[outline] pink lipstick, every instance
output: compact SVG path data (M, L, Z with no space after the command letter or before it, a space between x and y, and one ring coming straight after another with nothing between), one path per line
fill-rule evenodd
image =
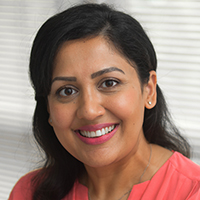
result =
M119 126L119 124L109 123L105 123L103 124L89 125L81 127L77 130L74 131L78 137L81 141L87 144L94 145L96 145L104 143L110 139L114 136Z

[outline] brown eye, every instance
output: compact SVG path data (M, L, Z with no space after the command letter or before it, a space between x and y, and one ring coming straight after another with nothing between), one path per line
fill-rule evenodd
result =
M74 89L69 87L65 87L67 88L63 88L63 89L59 91L59 95L62 96L66 97L74 94L78 92Z
M118 82L114 80L107 80L103 82L101 86L104 88L108 88L113 87L118 84Z

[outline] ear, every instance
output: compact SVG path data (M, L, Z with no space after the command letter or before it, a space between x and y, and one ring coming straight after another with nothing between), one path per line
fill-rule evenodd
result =
M48 122L52 127L52 120L50 116L49 115Z
M157 76L155 71L153 70L149 72L150 76L149 74L149 79L148 83L144 86L145 98L145 106L147 109L151 109L156 105L157 101L157 89L156 91L157 83Z
M50 111L49 104L47 101L47 111L49 114L48 122L52 127L52 120L50 115Z

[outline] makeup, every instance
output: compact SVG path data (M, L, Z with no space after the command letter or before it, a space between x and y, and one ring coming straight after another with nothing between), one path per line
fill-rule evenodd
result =
M74 131L80 140L85 143L91 145L96 145L104 143L111 139L115 134L119 126L119 124L107 123L103 123L105 124L100 124L84 126L80 128L79 129Z

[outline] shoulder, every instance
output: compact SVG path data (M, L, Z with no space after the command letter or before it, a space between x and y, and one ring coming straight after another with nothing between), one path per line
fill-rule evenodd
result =
M148 199L161 200L159 199L165 200L169 200L167 199L174 200L182 200L180 199L189 200L195 200L200 199L200 167L189 159L185 157L181 154L175 151L172 155L157 172L147 184L147 187L145 188L145 192L144 196Z
M32 199L32 196L35 189L32 185L32 180L40 171L41 170L37 170L30 172L19 179L10 194L10 196L8 200L28 200ZM87 197L88 191L85 185L80 184L78 180L76 180L73 187L69 193L62 199L65 200L74 200L72 199L81 200L87 200Z
M171 197L168 199L185 199L190 200L194 199L195 200L199 199L200 195L200 166L199 166L181 154L177 152L173 152L175 153L169 158L168 162L164 168L165 173L163 173L164 178L163 181L163 187L166 187L166 196ZM173 191L173 193L172 194L168 191Z
M30 172L19 179L17 183L15 185L11 192L8 200L19 200L32 199L32 196L34 189L32 186L31 182L33 177L39 172L39 170L35 170L35 171Z
M177 172L178 173L186 177L191 180L198 181L200 182L200 166L196 164L189 159L184 156L181 154L177 152L174 152L174 153L169 160L169 162L172 166Z

